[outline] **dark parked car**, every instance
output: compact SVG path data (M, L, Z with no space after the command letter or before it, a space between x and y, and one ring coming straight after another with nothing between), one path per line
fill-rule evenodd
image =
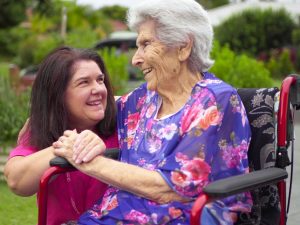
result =
M128 31L118 31L120 32L115 32L111 33L109 37L105 39L102 40L95 45L95 49L111 48L115 48L117 53L124 53L128 55L129 59L131 59L135 49L136 49L136 43L137 33ZM128 71L130 79L131 80L136 80L140 78L141 76L141 72L136 68L131 65L131 60L128 64Z

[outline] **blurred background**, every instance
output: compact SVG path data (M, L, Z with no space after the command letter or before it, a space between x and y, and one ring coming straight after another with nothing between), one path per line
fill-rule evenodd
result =
M21 198L13 195L7 188L2 175L3 167L10 149L15 145L18 132L28 116L28 108L30 92L39 63L50 51L59 46L66 45L79 48L92 48L98 51L106 62L116 95L124 94L140 84L143 80L141 73L131 66L131 58L135 48L136 33L129 31L125 21L127 8L136 2L136 0L35 0L0 0L0 224L36 224L36 214L35 197L27 198ZM210 71L235 87L279 87L283 78L292 73L300 73L300 0L268 0L264 1L252 0L198 0L208 11L215 33L214 47L211 56L216 61Z

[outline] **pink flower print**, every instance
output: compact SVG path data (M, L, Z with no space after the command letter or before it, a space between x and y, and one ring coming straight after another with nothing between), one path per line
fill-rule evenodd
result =
M139 117L139 113L137 112L138 113L130 114L128 116L127 122L128 130L131 131L135 131L136 129L136 128L138 121Z
M149 119L147 122L146 126L146 130L150 131L154 122L153 119Z
M240 165L241 161L247 157L248 144L244 139L240 145L233 146L231 145L226 148L222 149L222 157L229 168L234 168Z
M201 128L205 130L209 128L208 127L212 125L215 126L219 124L221 120L222 119L220 114L216 106L211 106L205 110L204 115L200 117L200 119L199 124Z
M156 105L152 103L153 104L150 104L147 110L146 114L146 118L150 118L156 110Z
M188 160L189 160L188 156L184 154L181 152L177 152L175 156L176 163L177 162L178 162L182 164L186 162Z
M177 125L173 123L174 124L170 124L159 130L158 135L159 137L164 138L167 140L171 140L173 136L173 135L177 133Z
M146 96L139 98L136 108L139 109L144 105L146 98Z
M138 161L138 164L141 166L145 165L146 161L144 158L140 158Z
M118 205L117 196L115 195L114 194L113 198L109 199L111 200L109 201L106 209L109 210L111 210L117 207Z
M158 138L154 136L152 139L149 139L149 147L148 151L151 153L153 153L161 149L161 145L162 143L161 139Z
M156 166L152 164L146 164L142 167L148 170L153 171L156 169Z
M125 105L125 103L128 99L128 98L131 94L132 93L128 93L128 94L121 96L120 100L121 102L121 108L123 109Z
M180 130L182 135L183 134L191 130L193 126L191 125L195 123L192 122L198 119L197 118L202 111L203 107L200 103L195 103L191 106L193 107L187 107L181 120L181 125Z
M134 141L134 137L135 136L131 135L127 137L127 145L128 149L131 147Z
M125 217L126 220L129 220L134 222L138 222L140 224L144 224L148 223L150 219L149 218L148 216L140 212L135 210L131 210Z
M173 218L178 218L179 217L183 214L181 209L177 209L174 207L170 207L169 210L169 214L171 217L171 218L175 219Z
M98 206L97 207L100 212L98 213L95 212L94 214L95 218L97 215L95 214L98 214L98 218L102 215L107 214L107 211L111 210L117 207L118 205L117 196L115 195L106 195L106 193L102 200L101 204Z
M197 185L201 183L205 183L208 181L208 177L210 172L210 167L203 159L199 158L195 158L192 160L186 161L179 171L177 171L171 172L171 179L174 184L180 187L186 187L193 183Z

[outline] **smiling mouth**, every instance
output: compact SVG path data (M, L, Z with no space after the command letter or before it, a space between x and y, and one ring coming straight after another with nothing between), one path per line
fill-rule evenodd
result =
M101 101L100 100L97 100L93 101L87 102L87 105L92 106L97 106L101 104Z
M152 71L152 68L148 68L143 70L142 71L144 75L145 76Z

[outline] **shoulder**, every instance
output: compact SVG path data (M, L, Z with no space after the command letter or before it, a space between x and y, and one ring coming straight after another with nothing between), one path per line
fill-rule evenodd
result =
M224 99L229 100L227 99L234 95L237 95L237 90L229 84L218 78L213 74L208 72L205 72L204 75L204 79L197 83L197 86L200 87L199 90L204 89L206 89L216 100L217 101L223 101L226 100Z
M236 89L229 84L220 79L213 74L206 71L204 79L198 83L201 86L206 87L212 92L216 95L218 95L223 94L228 92L231 93L237 93Z
M133 100L146 95L147 91L147 85L148 84L144 83L142 84L138 87L136 88L132 91L118 98L117 101L118 104Z

